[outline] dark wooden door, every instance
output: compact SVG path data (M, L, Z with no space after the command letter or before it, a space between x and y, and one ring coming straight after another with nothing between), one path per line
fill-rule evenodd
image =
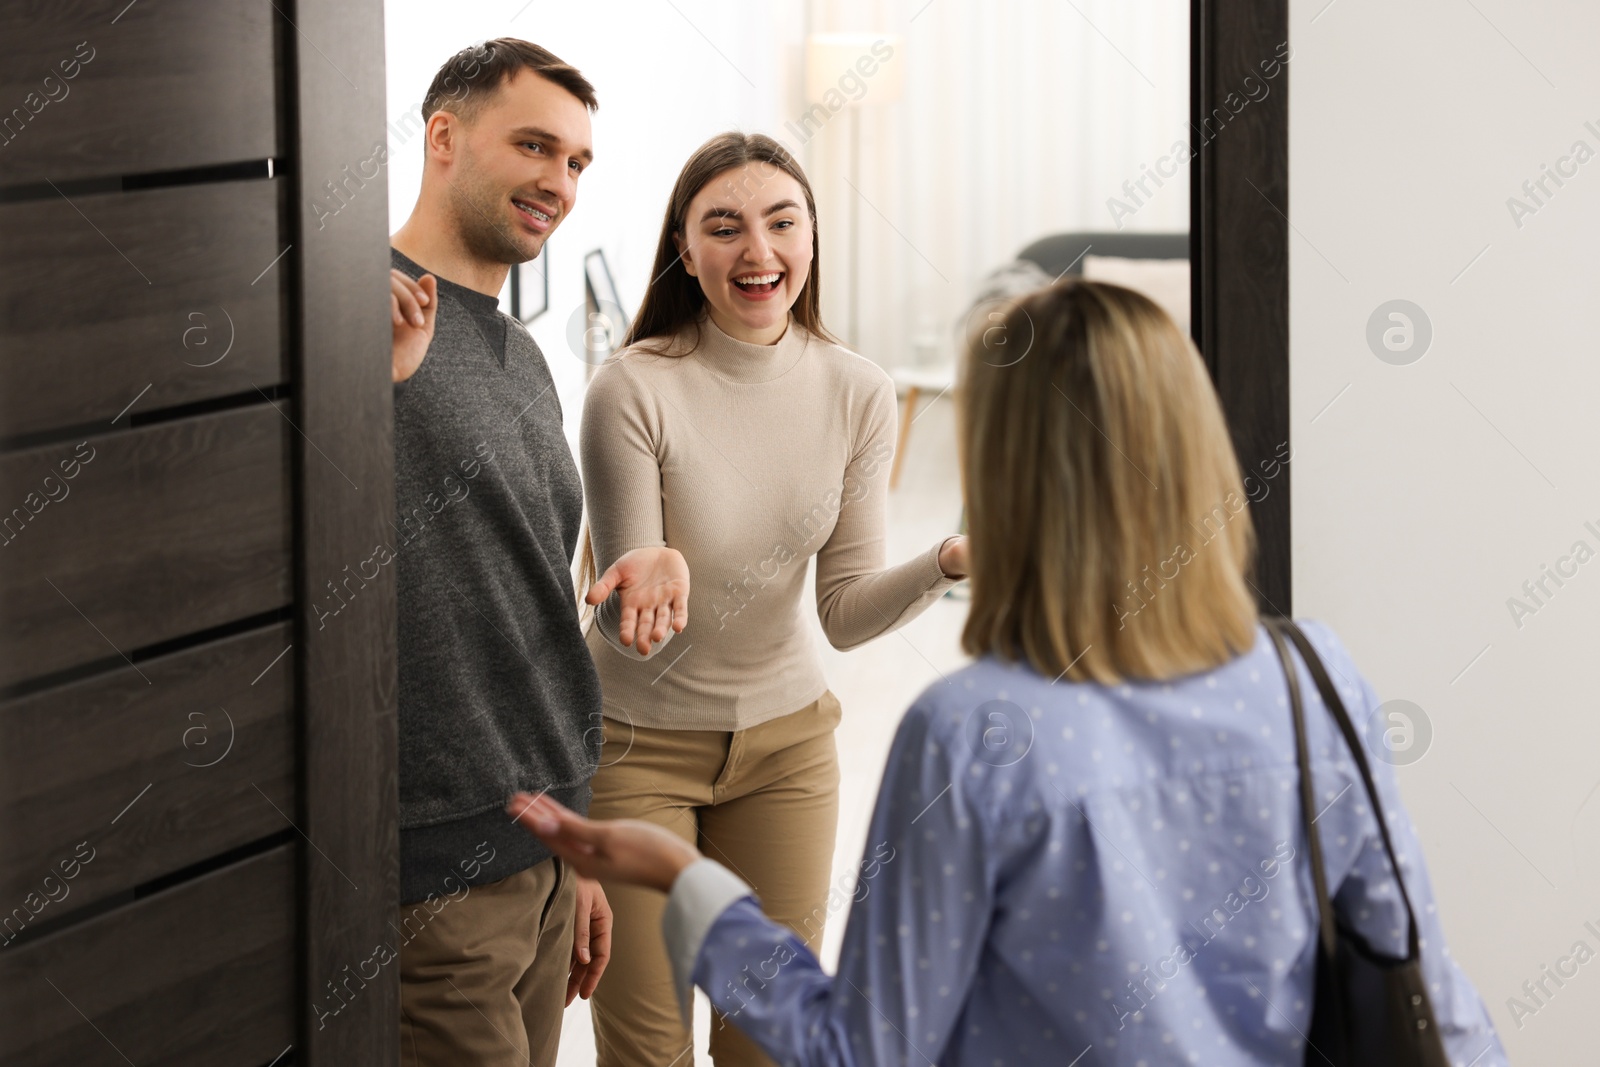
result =
M1191 170L1191 237L1193 336L1212 373L1244 475L1259 549L1254 586L1262 612L1292 614L1290 473L1284 460L1292 454L1289 413L1289 340L1288 95L1292 64L1287 0L1191 0L1191 142L1197 152Z
M393 503L387 288L383 34L380 0L27 0L0 8L0 1064L178 1064L249 1067L396 1063L399 1001L390 920L397 892L393 574L368 562L389 533ZM333 618L315 608L332 598L349 606Z

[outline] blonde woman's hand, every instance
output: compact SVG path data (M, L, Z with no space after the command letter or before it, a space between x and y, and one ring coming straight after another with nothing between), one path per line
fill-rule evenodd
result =
M699 851L664 827L638 820L590 820L578 815L546 795L515 794L505 810L583 878L621 882L669 892L680 872L701 857Z
M621 609L619 639L623 645L634 645L641 655L648 655L653 644L660 644L665 638L669 627L675 632L682 632L688 621L687 605L690 588L690 577L687 563L680 552L665 546L634 549L621 557L588 589L586 603L599 605L614 591L619 592Z

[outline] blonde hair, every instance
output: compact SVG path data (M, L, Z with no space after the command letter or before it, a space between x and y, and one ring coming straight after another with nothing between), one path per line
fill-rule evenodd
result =
M1214 388L1196 349L1166 314L1147 297L1122 287L1071 279L995 307L968 339L959 404L961 471L968 512L972 602L961 642L966 653L1022 660L1046 677L1112 683L1127 679L1164 679L1219 666L1253 646L1258 613L1245 576L1253 563L1254 537L1240 471Z

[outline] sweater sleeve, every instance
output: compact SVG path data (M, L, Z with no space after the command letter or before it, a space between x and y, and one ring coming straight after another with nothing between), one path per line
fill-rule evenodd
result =
M613 359L598 369L585 394L580 440L583 481L597 572L603 574L619 557L636 548L665 546L659 455L659 417L647 388L622 360ZM610 646L633 659L651 659L672 640L672 631L645 656L620 641L621 594L614 592L595 609L595 626Z
M937 560L944 541L893 568L885 566L888 483L897 425L897 413L892 382L885 376L871 397L856 433L852 457L846 469L836 526L817 555L816 590L818 611L826 637L836 649L849 650L892 631L915 618L959 580L944 576Z

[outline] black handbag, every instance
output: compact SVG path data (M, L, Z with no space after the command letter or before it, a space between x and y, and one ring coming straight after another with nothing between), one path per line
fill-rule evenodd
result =
M1426 987L1420 958L1418 922L1400 868L1361 737L1356 730L1322 662L1298 626L1291 619L1273 618L1264 620L1286 674L1295 730L1300 779L1301 811L1320 916L1312 1018L1304 1063L1324 1067L1450 1067ZM1361 776L1406 909L1408 924L1406 957L1396 959L1375 951L1362 935L1339 921L1330 898L1316 818L1316 807L1301 691L1287 642L1297 647L1329 712L1342 733Z

